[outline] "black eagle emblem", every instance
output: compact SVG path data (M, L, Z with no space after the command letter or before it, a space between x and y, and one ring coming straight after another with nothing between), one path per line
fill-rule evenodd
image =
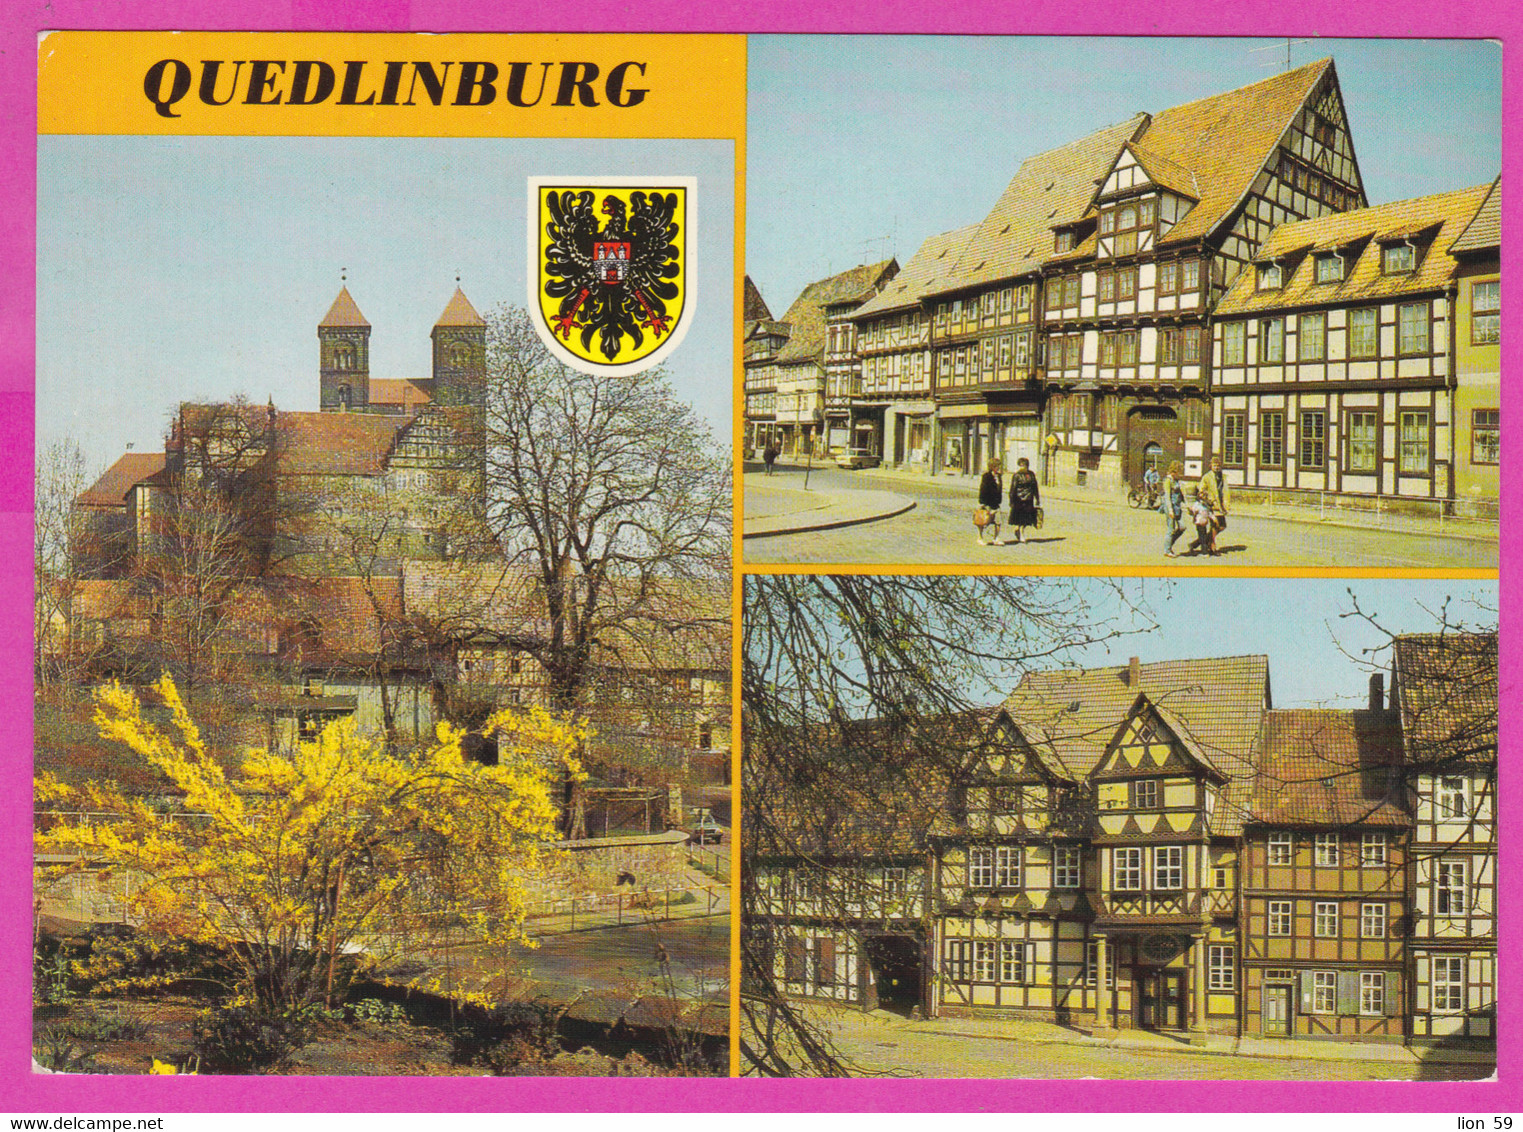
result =
M545 295L560 300L557 316L550 321L551 331L569 341L573 331L579 332L583 350L591 350L594 335L598 336L597 350L612 361L627 335L637 349L644 341L646 330L657 340L672 329L666 304L679 296L679 286L671 281L681 274L680 251L672 244L680 229L673 217L680 204L677 193L635 191L628 204L613 194L603 196L600 209L609 219L600 228L592 190L549 192L546 203L551 218L545 229L550 242L544 254Z

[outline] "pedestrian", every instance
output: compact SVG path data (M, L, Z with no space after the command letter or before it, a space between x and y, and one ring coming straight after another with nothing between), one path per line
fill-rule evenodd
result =
M998 458L990 460L987 471L982 476L979 493L979 510L975 516L975 524L978 529L978 545L1000 545L1005 541L995 537L992 542L986 541L985 535L991 524L997 532L997 523L991 523L1001 506L1003 498L1002 471L1002 463ZM984 521L978 522L981 517Z
M779 455L779 449L775 441L769 440L763 451L763 456L765 467L765 474L769 476L772 475L774 465Z
M1164 555L1171 558L1177 557L1172 547L1183 532L1184 495L1179 481L1183 474L1183 465L1176 461L1169 465L1161 490L1160 508L1165 515L1166 525L1166 533L1164 543Z
M1189 509L1197 533L1188 548L1188 553L1193 554L1204 552L1211 553L1211 544L1214 534L1214 516L1210 505L1206 502L1204 490L1198 486L1194 493L1194 497Z
M1018 461L1018 468L1013 476L1009 491L1010 508L1009 519L1015 534L1013 541L1018 544L1023 541L1022 528L1036 526L1041 503L1037 479L1030 469L1028 457L1021 457Z
M1155 465L1150 463L1145 470L1142 479L1142 483L1149 507L1155 507L1159 489L1160 475Z
M1216 544L1217 535L1226 528L1229 499L1229 488L1222 470L1222 460L1220 456L1212 456L1210 469L1202 480L1201 489L1205 499L1213 514L1213 525L1208 552L1215 557L1220 553Z

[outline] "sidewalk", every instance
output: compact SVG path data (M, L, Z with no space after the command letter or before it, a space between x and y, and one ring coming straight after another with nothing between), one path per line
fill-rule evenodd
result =
M1450 518L1436 519L1385 511L1375 512L1332 505L1320 511L1317 507L1231 502L1229 514L1331 527L1342 527L1451 538L1488 543L1498 542L1498 526L1483 522ZM948 495L976 495L977 479L969 476L938 475L881 467L858 471L865 485L881 486L914 484L933 489L945 488ZM1125 488L1082 488L1075 485L1042 485L1042 496L1065 503L1113 508L1127 508ZM748 476L746 490L751 491L751 480Z
M903 495L885 490L802 489L800 477L791 477L788 486L768 484L765 477L748 476L745 482L746 511L743 521L743 537L748 539L839 528L900 515L914 508L915 501Z
M1053 1044L1291 1060L1377 1061L1407 1064L1438 1063L1489 1065L1497 1060L1493 1050L1443 1049L1416 1049L1396 1044L1284 1039L1206 1034L1203 1045L1193 1045L1185 1035L1123 1029L1100 1037L1056 1024L1023 1019L1003 1020L946 1017L931 1021L885 1022L886 1028L938 1036L992 1039L1039 1045Z

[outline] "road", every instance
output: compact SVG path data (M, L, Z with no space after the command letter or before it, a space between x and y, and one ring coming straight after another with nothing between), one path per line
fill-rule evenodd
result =
M1044 500L1047 523L1025 545L979 546L971 522L977 484L960 478L932 478L875 472L845 472L829 466L813 468L809 476L811 491L888 490L914 499L916 508L893 518L837 529L745 540L743 552L746 564L969 564L1022 569L1076 566L1174 567L1182 572L1210 566L1249 567L1257 570L1293 567L1497 569L1497 541L1457 537L1437 532L1435 524L1420 524L1417 530L1387 530L1255 516L1244 511L1232 513L1228 529L1218 538L1222 556L1166 558L1162 554L1163 520L1159 513L1130 509L1121 497L1111 494ZM798 490L805 479L802 468L782 467L768 480L748 471L744 483ZM1183 551L1192 535L1188 531L1176 548Z
M648 993L664 993L655 945L665 947L678 996L689 999L715 995L724 1000L728 986L730 917L726 914L685 920L573 932L544 937L538 948L515 955L515 963L528 978L577 992L638 990Z
M864 1071L919 1077L1097 1078L1132 1080L1283 1080L1310 1081L1415 1080L1471 1080L1490 1076L1492 1064L1417 1062L1413 1060L1367 1060L1351 1058L1258 1057L1194 1051L1185 1045L1158 1050L1015 1040L972 1034L954 1018L914 1024L902 1019L881 1019L881 1015L861 1022L836 1020L831 1026L837 1050Z

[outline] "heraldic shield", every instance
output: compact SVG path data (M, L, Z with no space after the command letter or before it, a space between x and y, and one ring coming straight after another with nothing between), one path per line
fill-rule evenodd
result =
M529 183L529 308L538 334L559 360L586 373L633 374L661 362L680 343L692 318L694 303L692 253L695 247L696 185L695 178L530 178Z

